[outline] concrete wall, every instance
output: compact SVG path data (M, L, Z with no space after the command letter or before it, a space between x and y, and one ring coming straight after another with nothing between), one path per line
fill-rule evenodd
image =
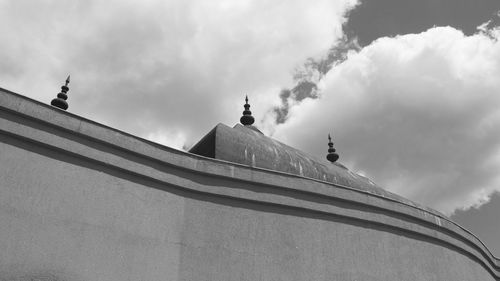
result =
M177 195L148 187L99 170L82 162L78 163L67 162L4 143L0 145L0 162L9 164L2 166L0 177L0 280L32 276L53 276L60 280L177 280L184 207L184 199Z
M196 156L151 143L87 120L5 91L0 92L0 280L183 280L187 281L262 280L500 280L500 263L476 237L438 213L372 194L297 176L258 169Z

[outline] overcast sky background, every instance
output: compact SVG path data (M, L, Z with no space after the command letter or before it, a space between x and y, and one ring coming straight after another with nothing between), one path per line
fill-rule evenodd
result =
M483 240L496 256L500 256L500 45L500 0L372 0L368 1L344 0L167 1L163 0L131 1L118 0L96 1L0 0L0 87L13 91L46 103L56 96L67 75L71 74L68 111L121 130L179 149L187 149L219 122L231 125L237 123L243 109L244 95L248 94L257 126L268 135L318 157L324 157L327 149L326 135L331 132L342 163L354 171L365 175L384 188L449 215Z

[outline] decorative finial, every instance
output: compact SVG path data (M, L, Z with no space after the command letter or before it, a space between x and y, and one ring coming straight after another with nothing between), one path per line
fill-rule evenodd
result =
M64 84L61 88L61 92L59 94L58 92L57 98L56 98L51 101L51 105L59 108L65 110L68 108L68 104L66 101L68 97L67 98L67 93L69 90L68 83L69 85L70 80L70 76L68 76L65 82L65 86Z
M329 147L327 157L326 156L327 160L328 160L333 163L337 161L339 159L339 155L336 153L334 152L336 151L333 147L333 143L332 143L330 134L328 134L328 141L329 139L328 145Z
M246 109L243 111L243 115L240 119L241 124L246 125L244 126L252 125L254 122L255 121L253 116L251 115L251 111L249 110L250 106L248 103L248 96L246 95L244 108Z

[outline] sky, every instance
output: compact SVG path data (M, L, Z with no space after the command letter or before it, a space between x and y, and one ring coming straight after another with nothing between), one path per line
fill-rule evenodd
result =
M444 213L479 237L496 256L500 255L500 167L500 2L496 0L364 0L252 0L182 1L178 0L108 1L0 0L0 87L49 104L56 95L67 76L71 74L68 111L138 136L181 150L187 150L219 122L232 126L237 123L243 109L244 97L248 95L256 124L265 134L317 157L326 157L327 135L331 133L341 162L353 171L366 176L386 189Z

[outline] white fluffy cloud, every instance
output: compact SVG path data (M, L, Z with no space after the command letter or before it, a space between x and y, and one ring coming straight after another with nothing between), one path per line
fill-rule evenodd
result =
M450 27L435 27L419 34L411 34L388 38L381 38L357 52L351 52L347 60L332 69L320 83L321 98L314 100L307 100L290 108L289 122L277 126L274 136L319 156L325 155L327 147L325 143L327 132L332 132L341 161L389 190L449 214L455 210L477 206L487 201L492 192L500 190L500 108L500 30L484 30L472 36L466 36L460 31Z
M318 99L306 99L299 103L290 100L289 120L277 126L271 110L280 103L279 92L284 87L293 87L293 70L309 57L324 55L329 47L343 35L341 28L346 13L356 5L356 0L199 1L175 1L152 0L144 1L54 1L0 0L0 33L4 42L0 46L0 86L46 103L55 97L68 72L72 75L69 96L69 111L116 128L178 148L189 146L220 121L230 125L240 120L244 94L249 94L254 114L264 129L285 142L321 157L326 153L326 134L331 131L343 163L390 190L449 214L456 209L479 205L487 200L494 190L500 190L500 129L500 53L499 32L484 25L478 34L469 37L450 27L436 27L422 33L379 39L358 52L351 52L346 60L335 67L319 80Z
M48 103L55 96L69 72L72 76L69 94L69 111L132 133L177 147L188 146L219 122L237 123L243 109L244 95L248 93L252 101L252 110L264 112L279 100L277 94L281 88L291 83L291 71L308 57L324 53L338 37L342 36L341 25L345 21L344 14L355 5L356 0L320 0L312 2L307 0L245 1L222 0L218 1L166 1L162 0L136 1L48 1L0 0L0 33L4 42L0 45L0 86Z

